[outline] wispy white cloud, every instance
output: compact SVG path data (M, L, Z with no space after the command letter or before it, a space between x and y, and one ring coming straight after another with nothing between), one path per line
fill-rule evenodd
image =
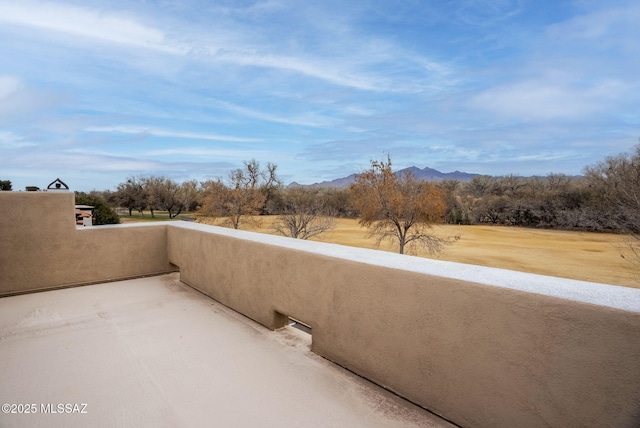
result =
M213 105L229 112L246 117L270 122L309 127L324 127L331 126L336 124L336 120L313 112L304 114L282 115L276 115L234 104L226 101L214 100L209 100Z
M628 89L623 83L614 81L606 81L582 87L568 83L563 85L558 82L538 80L539 81L523 81L508 85L498 86L482 92L470 99L469 105L473 108L490 112L503 118L527 121L533 121L561 119L584 119L595 114L605 114L610 107L610 101L614 100L621 95Z
M0 75L0 122L32 115L36 112L60 104L60 96L53 91L46 89L37 89L30 86L20 77L12 75Z
M373 42L353 33L331 52L317 51L282 50L277 41L280 33L268 32L266 40L249 40L238 33L230 23L225 23L210 36L211 28L185 28L185 35L177 36L180 27L172 31L142 22L139 17L96 8L29 0L22 2L0 2L0 22L68 35L72 37L70 43L86 39L111 45L162 52L200 61L272 69L289 72L332 84L366 91L385 92L413 92L440 87L445 83L443 75L447 67L387 41L377 40ZM386 77L389 73L396 74L400 68L410 72L400 79L395 76ZM422 74L415 78L411 75L421 68ZM263 5L265 10L271 10L273 6Z
M552 23L540 34L528 42L530 49L520 54L520 61L511 63L502 70L490 70L496 84L483 88L471 95L465 105L492 115L494 123L501 120L535 121L539 122L562 120L572 123L579 121L600 121L621 111L632 110L637 102L633 96L640 88L637 76L640 71L640 30L636 24L640 19L640 5L635 2L613 2L609 5L585 10L567 19Z
M571 40L592 43L597 47L617 45L634 47L636 51L640 48L635 37L629 37L629 33L637 33L637 24L640 20L640 5L636 2L629 2L623 5L617 5L613 3L609 6L594 11L590 11L576 16L563 22L549 26L547 33L548 37L557 40Z
M0 130L0 149L19 149L23 148L36 146L37 144L27 140L22 136L18 135L13 132Z
M515 156L512 158L514 162L539 162L556 161L575 158L575 154L571 152L545 152L532 154L522 155Z
M499 21L503 21L521 13L523 9L524 0L457 0L453 6L455 17L464 23L476 26L490 26Z
M389 43L380 43L368 49L364 46L348 48L340 47L331 53L311 51L290 53L285 50L273 52L277 47L267 42L247 45L236 41L233 45L211 47L191 45L189 57L204 62L270 69L276 70L310 78L326 83L364 91L400 93L414 93L424 91L435 92L458 82L452 76L451 67Z
M255 54L248 52L235 52L233 53L223 53L215 56L214 59L225 61L240 65L249 66L271 68L290 71L308 76L334 84L364 90L372 91L387 90L389 85L382 87L378 85L376 79L363 73L357 73L343 67L337 66L337 64L328 60L307 59L285 55L263 54Z
M90 126L84 130L88 132L111 133L121 134L146 135L167 138L189 139L234 142L259 142L263 139L255 138L229 136L207 133L198 133L175 131L151 127L128 125L118 125L114 126Z
M534 172L558 166L558 172L574 171L601 156L618 153L637 141L640 58L640 4L632 0L559 2L551 0L414 1L300 2L295 0L134 2L124 3L111 0L0 0L0 50L6 53L0 86L0 171L29 170L63 176L57 168L72 174L80 164L117 182L129 173L155 172L194 177L227 174L224 170L252 158L279 163L282 174L307 184L317 177L348 172L387 152L393 154L396 165L443 166L452 169L481 168L482 173Z
M67 34L74 37L87 38L99 41L127 46L163 51L169 53L185 53L184 47L169 43L163 31L143 24L137 20L126 16L93 8L81 7L59 3L37 2L27 0L19 2L9 1L0 2L0 21L6 24L26 26L37 29L57 32Z
M20 91L24 86L22 82L17 77L9 75L0 75L0 102L5 102L6 99Z
M253 158L262 158L267 157L273 154L271 150L239 149L230 149L199 147L181 147L179 148L175 148L152 150L147 151L143 154L150 156L158 157L169 156L174 156L187 157L192 156L223 159L232 159L238 161L247 160Z

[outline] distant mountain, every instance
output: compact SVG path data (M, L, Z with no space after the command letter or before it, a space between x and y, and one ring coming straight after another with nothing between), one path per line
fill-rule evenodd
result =
M434 169L427 167L420 169L414 166L397 171L396 174L401 175L411 172L416 178L432 182L436 182L444 180L457 180L463 182L471 181L475 176L479 176L481 174L476 174L457 171L447 173L443 173ZM346 187L355 182L357 174L352 174L343 178L339 178L329 181L325 181L309 185L308 187ZM303 186L294 182L289 185L290 187Z
M481 174L476 174L457 171L447 173L443 173L434 169L427 167L420 169L414 166L396 172L399 174L410 172L417 178L427 181L435 182L445 180L457 180L463 182L471 181L475 177Z
M324 181L319 183L312 184L311 187L347 187L356 181L357 174L351 174L349 176L328 181Z

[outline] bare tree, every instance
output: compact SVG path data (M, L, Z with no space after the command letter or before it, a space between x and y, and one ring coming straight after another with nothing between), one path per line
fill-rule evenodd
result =
M174 218L178 216L185 207L185 199L183 185L178 183L171 179L164 177L145 177L140 180L144 183L144 194L146 198L146 206L150 209L152 217L155 217L155 210L165 210L169 213L169 218Z
M185 211L192 211L196 210L200 202L201 196L200 190L198 184L199 183L195 180L184 181L184 182L180 184L180 188L178 192L178 197L180 201L183 205Z
M118 184L116 192L116 202L118 206L126 208L129 210L129 215L131 216L134 209L141 213L147 205L147 197L144 178L131 176L123 183Z
M458 193L461 186L460 181L453 179L455 180L442 180L436 185L442 190L446 206L445 213L446 222L455 224L468 223L467 213L463 212L463 207L458 202L459 195Z
M277 166L269 163L267 172L261 171L259 163L254 160L244 163L245 169L239 168L230 172L228 187L220 179L203 183L206 188L201 212L207 214L228 217L228 222L233 228L238 229L243 217L259 215L264 209L268 194L267 190L279 183L275 174Z
M243 187L240 183L232 187L227 186L219 179L214 181L213 180L203 183L205 196L203 202L200 212L207 215L211 215L221 217L227 217L225 223L235 229L239 228L244 216L259 215L264 200L263 195L257 190L253 191L252 189ZM237 170L231 173L230 178L232 182L241 178L237 172L242 170Z
M603 212L617 231L628 236L626 250L622 255L636 265L640 272L640 145L636 145L630 154L624 153L614 157L610 157L592 166L585 168L585 173L592 186L596 188L597 196L605 203Z
M486 195L491 194L496 182L496 178L490 176L485 175L481 176L477 176L473 177L471 181L466 184L466 189L472 196L477 197L482 197Z
M143 177L142 180L144 184L144 187L146 199L146 204L150 211L151 217L155 217L154 211L160 208L160 203L163 184L163 179L159 177Z
M169 213L169 218L175 218L181 213L185 206L183 198L182 186L173 180L162 177L159 182L157 195L159 207L165 210Z
M322 199L318 197L318 193L310 189L300 187L288 189L283 196L283 212L274 223L272 227L277 232L285 236L301 239L308 239L318 235L334 228L336 223L334 218L326 213L326 207Z
M355 204L360 213L360 224L370 229L370 236L375 237L379 245L385 239L397 241L400 254L404 254L406 245L414 248L422 247L432 254L442 251L445 245L454 241L457 237L442 238L431 234L431 224L441 221L446 209L443 192L431 183L417 180L412 174L404 174L399 177L392 171L391 157L385 161L371 161L371 169L359 175L351 188L354 194Z
M269 210L272 205L272 201L275 197L282 184L281 180L277 176L277 165L269 162L267 165L266 169L262 174L263 182L260 187L265 199L261 212L263 214L270 214ZM255 163L255 160L251 161Z
M502 176L496 178L493 187L493 193L499 196L504 195L514 196L512 197L518 196L521 189L525 184L524 180L521 177L511 174Z
M571 181L570 177L569 177L564 174L549 173L546 178L546 185L549 190L566 190L569 185Z
M199 212L204 215L221 216L227 215L227 211L225 202L228 190L227 186L219 178L215 180L208 180L201 183L203 201Z

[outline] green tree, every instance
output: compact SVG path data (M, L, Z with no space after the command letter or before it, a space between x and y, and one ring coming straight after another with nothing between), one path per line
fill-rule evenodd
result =
M100 197L96 195L89 194L82 192L75 192L75 205L88 205L94 207L93 214L93 225L120 224L120 219L115 210L111 207Z
M418 180L410 173L397 176L392 170L391 158L387 157L387 161L371 161L371 168L357 177L355 183L350 186L354 194L355 205L360 213L359 223L370 229L370 236L375 237L379 244L386 239L398 242L400 255L405 253L405 247L422 248L433 254L442 251L445 245L454 241L457 237L444 238L435 236L431 231L431 224L442 221L446 208L443 191L431 183Z
M12 182L9 180L0 180L0 191L11 191L12 189Z

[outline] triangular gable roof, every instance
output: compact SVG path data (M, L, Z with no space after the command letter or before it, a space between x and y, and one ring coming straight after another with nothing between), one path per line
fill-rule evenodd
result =
M58 189L62 186L67 190L69 190L69 187L63 181L58 178L55 179L55 180L50 183L47 187L47 189ZM56 185L59 184L60 184L60 186Z

